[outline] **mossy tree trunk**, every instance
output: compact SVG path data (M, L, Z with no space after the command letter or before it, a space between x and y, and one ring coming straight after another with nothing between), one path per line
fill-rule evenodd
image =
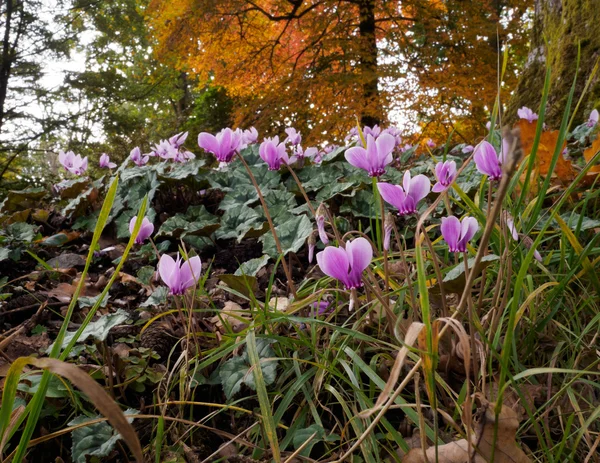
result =
M509 103L506 115L506 122L515 122L517 109L525 105L536 111L540 104L547 64L551 67L551 84L546 115L546 121L550 127L558 128L564 111L566 102L575 74L579 43L581 47L581 58L575 96L575 102L579 98L594 66L600 56L600 6L598 0L535 0L535 11L530 50L524 70L517 87ZM577 115L578 122L584 120L592 109L600 106L600 80L597 75Z

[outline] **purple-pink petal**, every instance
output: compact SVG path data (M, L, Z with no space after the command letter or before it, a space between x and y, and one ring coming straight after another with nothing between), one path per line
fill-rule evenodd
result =
M483 141L475 148L474 159L477 169L483 174L489 176L490 180L497 180L501 178L502 172L497 154L495 149L488 141Z
M367 157L367 151L362 147L356 147L348 148L345 153L345 159L353 166L364 170L369 172L370 166Z
M326 249L316 254L317 262L321 270L325 274L342 282L347 287L349 287L348 270L349 272L349 262L345 249L330 246L325 248Z
M378 190L384 200L401 211L404 207L406 195L402 187L395 185L382 182L377 183Z
M350 269L349 279L350 287L359 287L363 285L361 280L363 271L368 267L371 262L373 255L373 251L369 242L364 238L360 237L346 244L346 252L351 270Z

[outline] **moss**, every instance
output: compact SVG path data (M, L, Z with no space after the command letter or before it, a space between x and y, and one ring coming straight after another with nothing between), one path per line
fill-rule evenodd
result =
M600 11L597 0L537 0L536 16L532 33L530 57L509 106L507 113L508 120L516 120L516 111L520 106L538 107L543 87L546 63L542 60L534 58L541 49L552 70L550 92L546 119L549 126L558 127L560 123L575 74L579 43L581 47L581 57L575 95L575 102L579 99L594 66L600 55ZM600 105L600 80L596 78L577 116L576 122L583 121L591 109Z

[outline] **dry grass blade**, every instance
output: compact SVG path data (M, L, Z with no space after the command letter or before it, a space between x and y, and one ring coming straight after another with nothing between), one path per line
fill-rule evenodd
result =
M394 387L398 380L401 371L409 351L409 347L414 344L425 325L418 322L413 322L409 327L404 342L405 344L399 351L387 382L384 388L378 398L376 403L372 409L364 411L360 414L361 418L367 418L380 409L389 397Z
M46 369L53 373L66 378L86 394L89 399L104 416L106 416L111 425L120 433L132 452L137 462L142 463L143 459L141 444L135 431L115 401L105 392L103 388L81 369L74 365L55 359L48 358L40 359L30 358L28 362L38 367Z

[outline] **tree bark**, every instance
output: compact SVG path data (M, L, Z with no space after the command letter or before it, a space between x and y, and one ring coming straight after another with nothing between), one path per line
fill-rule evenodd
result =
M0 64L0 133L4 122L5 110L5 105L10 77L13 61L14 54L10 39L12 23L13 5L13 0L7 0L6 5L6 15L4 25L4 30L1 61Z
M560 124L570 89L575 75L579 43L581 47L581 57L574 99L578 100L593 69L600 56L600 10L597 0L536 0L534 19L529 55L519 82L507 108L506 122L511 123L517 119L516 111L524 105L536 111L540 104L547 64L551 67L551 82L545 121L550 127L557 128ZM592 109L600 107L600 80L596 75L575 122L584 121Z
M377 59L378 53L376 36L375 7L375 0L358 0L359 12L359 23L360 45L359 49L360 57L360 74L362 81L362 88L363 108L361 116L361 125L373 126L381 122L381 108L380 97L378 87L378 78Z

